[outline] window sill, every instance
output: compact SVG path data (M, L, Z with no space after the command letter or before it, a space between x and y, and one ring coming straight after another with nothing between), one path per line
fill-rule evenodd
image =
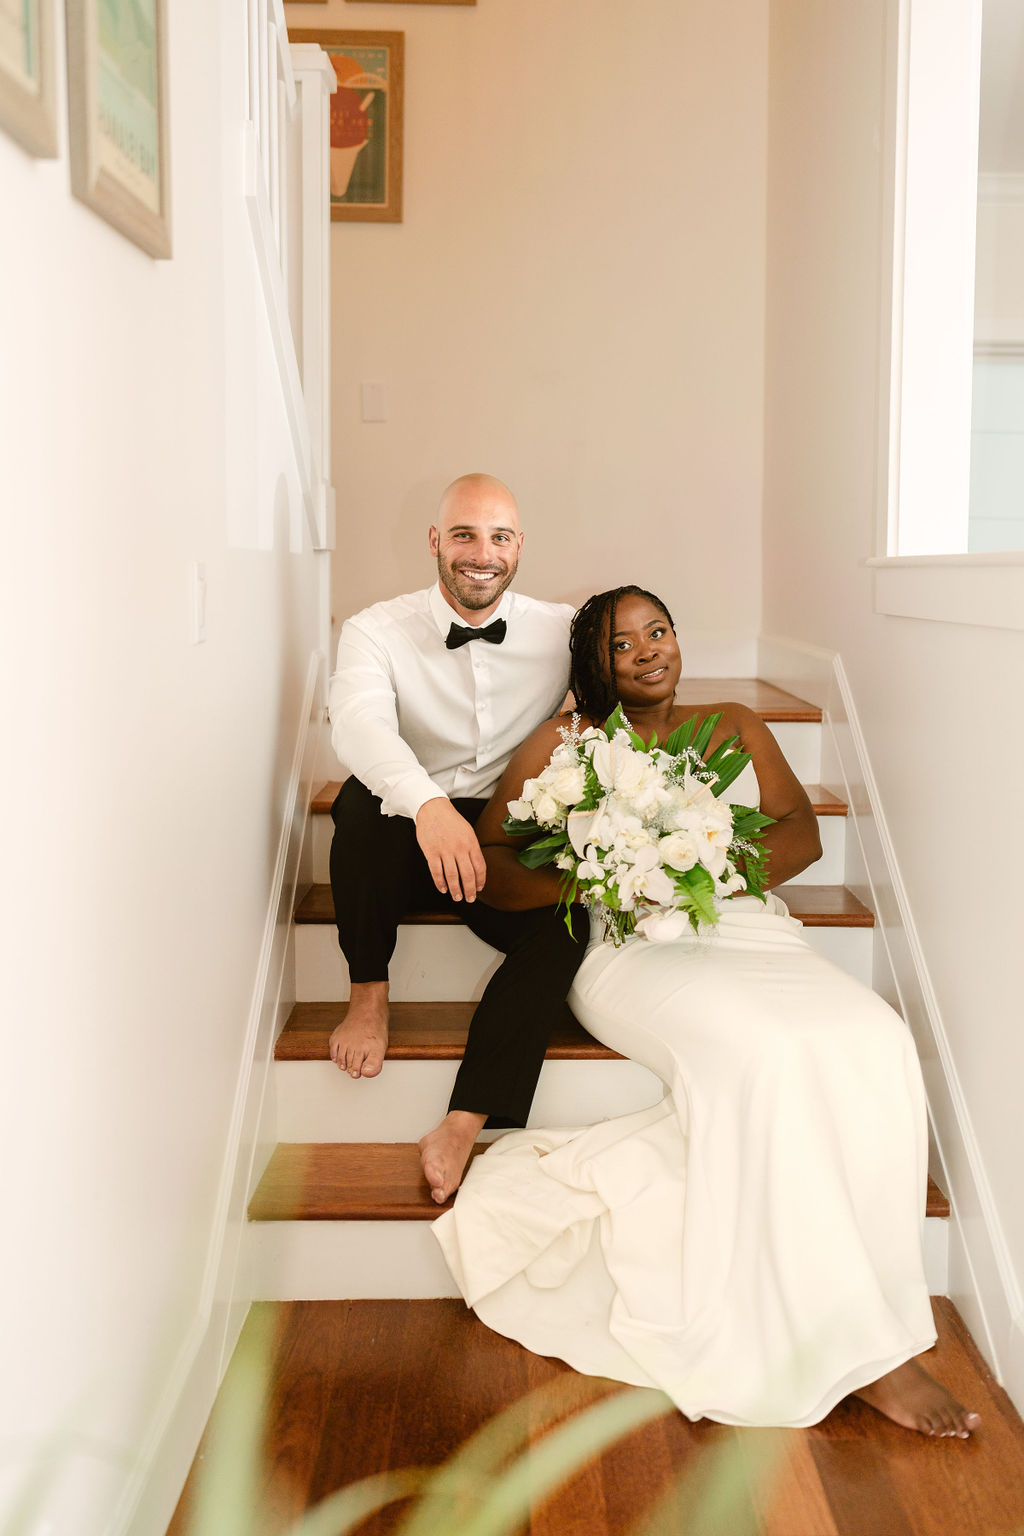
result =
M879 557L870 558L865 563L875 571L875 611L894 616L1024 631L1024 550L994 553Z

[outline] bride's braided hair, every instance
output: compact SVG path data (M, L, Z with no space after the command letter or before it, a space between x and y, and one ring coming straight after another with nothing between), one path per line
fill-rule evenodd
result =
M602 723L614 710L617 700L612 642L618 603L623 596L636 596L646 600L663 614L672 630L676 628L667 607L659 597L638 586L629 584L592 596L582 605L573 618L570 631L570 686L579 712ZM607 639L601 633L607 615Z

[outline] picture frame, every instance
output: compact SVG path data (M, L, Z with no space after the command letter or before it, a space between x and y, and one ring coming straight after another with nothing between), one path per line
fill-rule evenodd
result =
M58 152L55 0L0 0L0 127L29 153L38 158L55 158Z
M402 222L402 195L404 94L404 33L394 31L305 29L289 31L291 42L320 44L334 65L339 84L331 99L331 222Z
M172 256L167 75L166 0L101 0L66 0L71 183L73 194L152 257L165 260Z

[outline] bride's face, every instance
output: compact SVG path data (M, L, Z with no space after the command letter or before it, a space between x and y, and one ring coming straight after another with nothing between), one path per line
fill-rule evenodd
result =
M614 660L615 680L620 699L628 714L630 705L655 705L672 699L681 673L681 659L675 635L664 613L647 599L627 594L616 604L614 633L611 637L611 654Z

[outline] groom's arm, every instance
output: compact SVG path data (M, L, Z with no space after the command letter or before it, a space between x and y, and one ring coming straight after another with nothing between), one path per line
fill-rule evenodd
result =
M395 683L390 660L381 646L357 624L346 620L340 636L337 667L330 684L329 705L334 750L343 766L381 799L384 815L404 815L415 822L418 840L437 888L457 899L475 900L487 873L474 829L455 809L445 792L432 780L400 733Z
M342 765L380 798L385 816L402 815L414 820L425 802L446 795L435 783L400 734L395 680L388 654L373 637L350 620L342 626L336 669L330 681L329 706L333 747Z

